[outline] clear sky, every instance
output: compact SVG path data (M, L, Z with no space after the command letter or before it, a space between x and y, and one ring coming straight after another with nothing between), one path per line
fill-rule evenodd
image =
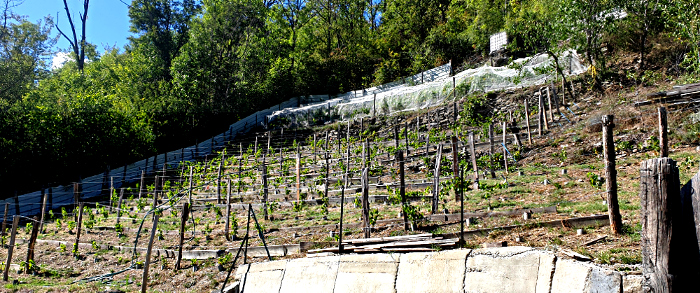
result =
M131 35L129 31L129 25L128 8L126 4L131 4L131 0L113 0L91 0L89 4L88 17L86 25L86 40L91 43L96 45L99 53L102 54L105 48L115 46L121 49L124 45L128 43L127 37ZM25 0L21 5L12 9L15 13L23 16L27 16L29 21L36 22L49 15L56 21L63 32L72 38L72 35L63 5L63 0ZM76 25L77 38L80 39L80 22L79 15L83 10L83 0L67 0L73 19ZM56 45L55 49L70 50L69 42L62 37ZM54 28L51 32L54 37L60 33Z

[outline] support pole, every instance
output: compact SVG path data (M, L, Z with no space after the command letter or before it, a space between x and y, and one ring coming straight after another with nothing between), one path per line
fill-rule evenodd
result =
M407 212L407 201L405 189L405 163L403 153L400 149L397 154L398 158L397 159L399 163L400 189L400 195L402 203L402 213L404 222L404 226L405 232L409 230L408 216L406 212Z
M491 178L494 179L496 178L495 174L494 157L495 153L494 142L494 136L493 123L490 123L489 126L489 166Z
M532 144L531 131L529 117L529 108L528 101L526 98L524 103L525 105L525 116L527 131L528 138L528 142L531 146Z
M32 219L33 224L28 247L26 262L29 265L30 261L34 262L35 248L36 241L39 231L40 223L36 220L35 216L33 220ZM29 266L27 265L25 268L25 273L26 273L30 272L28 270Z
M9 207L9 203L5 203L5 206L3 218L1 235L4 236L6 235L7 223L7 218Z
M229 178L227 181L227 186L226 207L225 234L225 238L229 241L231 241L231 238L229 234L230 225L231 209L231 196L232 190L231 181Z
M49 194L47 193L46 192L43 196L41 208L41 213L40 220L38 224L40 233L43 233L44 229L43 228L43 224L45 220L46 209L47 201Z
M502 133L503 151L503 155L504 163L505 173L508 174L508 153L506 145L507 145L507 124L506 122L502 122Z
M179 234L179 238L178 253L176 263L174 267L175 270L179 270L182 257L182 253L183 247L184 237L186 221L188 220L189 214L190 205L186 202L184 202L182 207L181 222Z
M143 293L147 293L148 283L148 279L150 260L152 249L158 223L159 218L158 213L154 212L153 223L150 235L149 242L146 253L142 278L142 282L141 291Z
M474 183L473 189L478 191L479 187L479 178L478 167L476 158L474 140L474 136L473 131L470 130L469 133L470 155L474 172Z
M660 153L660 157L668 157L669 153L668 145L667 116L667 112L665 107L658 107L659 127L659 139L661 152Z
M433 193L432 206L431 213L436 215L438 208L438 202L440 190L440 170L441 164L442 148L442 144L438 144L438 148L437 152L435 168L434 173L434 182Z
M452 157L453 173L453 182L457 182L458 177L459 173L459 161L457 145L457 137L453 135L451 138ZM459 201L460 199L460 195L457 191L456 184L454 189L455 195L455 201Z
M73 247L73 251L72 251L75 257L78 257L79 253L78 252L81 232L83 212L83 207L84 203L81 202L78 207L79 211L78 212L78 217L77 226L76 239Z
M263 212L264 220L269 220L269 217L267 209L268 195L268 187L266 159L265 155L263 153L263 160L261 168L262 175L263 193Z
M12 262L12 258L16 235L20 217L18 214L13 217L13 221L10 239L7 255L7 261L6 259L3 275L3 281L7 282L8 280L8 276L10 265Z
M368 193L369 189L368 178L368 168L364 168L362 174L362 210L363 230L365 238L370 238L370 234L369 213L369 198Z
M620 235L622 232L622 224L617 195L616 165L615 158L615 150L613 134L614 124L614 115L602 115L603 133L603 140L605 171L607 196L608 212L610 221L611 229L614 234Z
M534 94L537 96L538 102L538 136L542 136L543 124L543 112L542 114L543 107L542 102L543 104L541 93L537 92Z

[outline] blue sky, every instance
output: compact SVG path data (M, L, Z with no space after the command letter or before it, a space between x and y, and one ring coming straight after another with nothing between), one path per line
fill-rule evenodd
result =
M128 7L119 0L92 0L89 5L88 16L86 27L86 40L91 43L95 44L100 55L106 47L111 47L115 46L121 49L124 45L128 43L127 37L131 35L129 31L129 26ZM49 14L56 21L63 32L72 37L69 24L63 6L63 0L25 0L21 5L12 9L15 13L23 16L27 16L29 21L36 22ZM72 16L73 20L76 24L76 32L80 40L80 26L79 13L82 13L83 7L83 0L67 0ZM55 49L70 50L69 42L62 37L56 45ZM55 36L60 33L54 27L51 34ZM122 0L126 3L130 4L132 0Z

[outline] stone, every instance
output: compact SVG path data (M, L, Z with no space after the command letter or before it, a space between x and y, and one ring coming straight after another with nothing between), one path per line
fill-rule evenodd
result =
M546 179L543 181L543 185L547 185L551 183L550 182L548 179Z
M464 287L464 292L508 292L521 293L549 292L552 272L554 268L555 258L552 254L542 252L525 247L508 247L493 249L480 249L472 251L467 260Z
M340 256L328 256L324 257L297 259L288 263L284 272L284 277L281 283L281 287L278 293L293 292L333 292L333 290L338 271Z
M467 257L471 251L470 249L441 251L437 253L410 253L401 255L398 270L396 281L396 293L426 292L463 292L463 282L466 268L465 264Z
M644 277L640 275L627 275L623 276L623 293L641 293L643 292L642 287L642 282L644 279Z
M577 229L577 235L581 235L585 234L585 230L583 229Z
M260 263L256 263L252 265L247 264L243 265L236 269L236 279L239 280L241 292L245 292L246 287L249 288L254 288L255 292L270 293L275 292L279 292L280 288L287 264L287 260L282 260L278 261L266 262Z
M611 293L619 293L622 284L621 275L615 271L607 270L588 264L566 259L558 259L556 263L556 269L552 281L551 292L574 293L586 292Z
M527 220L531 219L532 215L531 217L531 213L527 212L524 212L523 215L523 220Z
M345 255L341 256L337 276L333 293L337 293L390 292L396 292L395 287L395 283L398 268L400 254L366 254L362 255Z

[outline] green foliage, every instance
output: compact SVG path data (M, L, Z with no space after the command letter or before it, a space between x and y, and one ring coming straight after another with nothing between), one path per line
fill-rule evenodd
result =
M377 222L378 216L379 218L379 213L378 209L374 208L371 208L369 212L369 222L370 226L375 226Z
M599 189L600 189L605 182L605 179L592 172L588 172L587 175L588 180L591 186L596 188Z

